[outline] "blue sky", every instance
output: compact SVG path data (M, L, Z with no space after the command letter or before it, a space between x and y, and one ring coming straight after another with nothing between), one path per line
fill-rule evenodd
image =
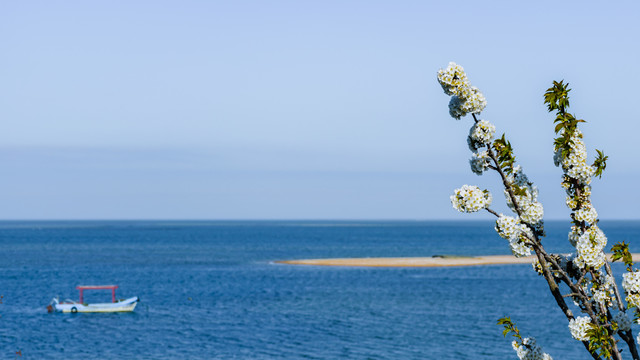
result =
M559 185L560 171L552 163L553 116L547 113L541 97L553 80L565 79L572 85L572 111L589 122L583 128L591 157L597 147L611 157L605 176L594 183L594 203L602 218L640 218L634 210L640 194L631 190L640 174L634 148L640 127L633 110L637 85L640 81L637 15L640 5L633 1L594 2L430 1L15 1L0 4L0 165L0 219L487 219L489 215L462 215L452 210L448 197L456 187L468 183L494 190L496 211L506 211L495 174L478 177L469 171L466 139L471 119L456 121L447 116L448 99L436 81L435 72L452 60L464 66L472 83L483 91L489 103L481 117L491 121L512 140L520 164L538 185L547 219L563 219L569 214Z

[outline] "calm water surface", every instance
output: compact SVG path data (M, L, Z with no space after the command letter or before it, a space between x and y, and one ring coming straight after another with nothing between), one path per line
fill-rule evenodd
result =
M274 260L307 258L508 254L507 243L496 235L490 222L161 222L0 222L0 232L0 359L13 359L20 350L24 359L81 359L98 358L173 359L497 359L516 358L508 339L503 338L495 320L510 315L525 335L532 335L555 359L585 359L583 345L570 339L566 321L547 292L545 283L526 265L443 268L349 268L277 265ZM142 300L133 314L48 314L45 308L53 296L77 299L76 284L117 284L119 297L139 296ZM632 250L640 253L640 222L601 222L610 243L621 240L632 241ZM568 223L547 223L546 249L556 252L571 251L566 238ZM89 292L87 301L101 301L110 297L109 292Z

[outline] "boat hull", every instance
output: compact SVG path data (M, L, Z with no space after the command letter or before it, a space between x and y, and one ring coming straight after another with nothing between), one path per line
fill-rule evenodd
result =
M100 313L123 312L132 312L135 308L139 300L138 296L130 298L113 303L96 303L92 304L72 303L60 303L56 302L53 304L53 308L56 312L69 313Z

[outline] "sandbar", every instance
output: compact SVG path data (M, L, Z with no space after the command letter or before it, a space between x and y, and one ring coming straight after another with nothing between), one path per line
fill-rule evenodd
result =
M443 267L466 266L493 265L518 264L532 264L535 255L518 258L512 255L464 256L438 256L430 257L410 257L388 258L340 258L291 260L277 261L275 263L297 265L334 266L365 267ZM640 253L633 253L633 261L640 261Z

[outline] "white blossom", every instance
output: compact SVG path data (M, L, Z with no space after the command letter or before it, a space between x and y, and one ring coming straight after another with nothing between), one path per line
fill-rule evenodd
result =
M605 274L605 285L604 283L605 288L610 289L615 285L615 278L612 276L607 274L606 276Z
M517 355L520 360L553 360L551 356L543 352L541 347L537 344L535 338L529 337L522 339L522 344L521 344L514 340L512 344L513 349L516 351Z
M513 168L513 173L507 176L507 180L512 184L518 185L519 187L524 188L530 191L534 197L537 197L537 189L529 179L522 169L522 168L519 164Z
M600 285L598 289L592 289L593 298L599 303L610 307L613 294L614 296L613 289L615 283L615 279L611 276L607 274L600 273L601 279L605 279Z
M582 135L580 131L576 129L570 137L570 150L568 154L563 157L559 149L554 156L554 162L556 166L561 165L566 175L576 180L582 185L586 185L590 184L591 180L595 173L595 168L587 164L587 154L586 147L582 139Z
M640 293L632 293L634 294L628 293L626 297L626 300L628 304L628 307L640 307Z
M613 321L617 323L618 325L618 329L622 331L626 331L630 330L631 326L631 321L628 317L625 312L621 311L620 311L613 317Z
M573 132L570 138L570 144L571 152L579 156L580 159L586 161L587 155L586 147L583 140L582 141L583 136L582 132L576 128Z
M593 299L597 302L603 304L608 304L610 299L609 294L606 290L592 290Z
M520 223L518 219L501 214L496 221L495 229L502 238L507 239L517 238L521 229L520 228Z
M513 194L519 207L523 210L527 207L532 205L537 202L538 190L528 178L519 165L513 168L513 173L507 176L507 181L511 184L516 186L524 193L518 194ZM511 195L506 188L504 192L507 204L515 213L515 207L512 200ZM535 207L532 214L530 214L534 217L527 220L532 220L539 215L541 221L541 216L542 204L539 205L534 205ZM537 223L536 222L530 223L532 224Z
M524 240L528 240L529 239L533 240L536 238L535 237L530 227L525 224L521 224L520 227L520 232L519 237Z
M574 197L570 196L567 196L566 199L566 205L569 209L574 210L577 206L577 201Z
M587 185L591 183L592 178L595 173L595 167L585 164L580 164L572 167L566 171L566 174L572 178L576 179L579 183Z
M603 250L607 243L607 239L601 229L599 229L595 224L582 233L573 235L573 236L577 238L575 245L577 252L577 257L575 260L576 265L583 269L586 266L597 269L604 265L606 259ZM572 235L574 231L580 231L574 226L570 235L570 242L572 239Z
M458 95L460 87L468 86L468 80L463 68L463 67L451 61L446 69L440 69L438 72L438 80L442 87L444 91L447 95Z
M469 160L470 164L471 170L478 175L482 175L483 172L489 167L490 163L490 158L486 150L481 152L475 153L472 154L472 158Z
M622 285L626 292L631 293L640 293L640 270L637 270L633 272L627 272L623 274L623 278Z
M514 256L519 257L523 257L531 255L532 250L530 247L520 240L511 240L510 238L509 242L511 250Z
M452 96L449 105L449 112L452 117L459 119L469 113L480 113L486 106L486 99L479 89L471 85L468 80L463 68L455 63L451 62L447 68L438 70L438 80L446 94Z
M465 99L461 98L455 95L451 97L449 104L449 112L450 116L458 120L462 117L466 115L467 113L464 109L464 105Z
M607 243L607 239L602 230L596 225L592 225L582 234L578 240L578 243L582 242L586 242L590 243L593 247L598 249L603 250Z
M587 332L591 326L590 318L586 316L581 316L570 320L569 325L568 325L573 338L580 341L588 341L589 337L587 336Z
M582 229L581 231L580 227L573 225L575 226L572 226L571 230L568 235L568 239L571 244L575 247L577 244L578 239L579 239L582 234Z
M572 151L569 154L563 158L561 164L565 170L573 166L578 166L583 164L586 163L586 151L577 153Z
M468 142L472 151L476 151L480 147L486 146L490 145L493 139L496 130L495 126L488 121L484 120L480 120L473 125L470 129L469 137L468 138Z
M465 100L462 106L462 110L466 113L472 113L476 114L482 112L487 104L486 100L484 96L477 87L470 86L468 87L461 87L460 90L459 97Z
M450 198L453 206L457 211L470 213L478 211L489 206L492 200L491 194L486 190L482 190L476 186L464 185L460 188L455 190L453 195Z
M626 299L629 307L635 306L636 307L640 307L640 270L636 270L633 272L627 272L623 274L623 278L622 285L625 290L627 294Z
M526 223L533 225L538 223L542 220L544 213L542 204L538 202L531 202L524 205L522 208L521 220Z
M534 239L534 235L530 228L525 224L521 223L519 219L501 214L496 221L495 229L501 237L507 239L509 242L510 247L514 256L519 257L531 255L532 249L524 242L528 239Z
M584 221L590 224L594 223L598 216L598 214L594 207L589 203L584 203L581 208L574 212L574 219L577 221Z
M590 267L594 269L598 269L604 265L606 261L606 258L602 249L593 244L588 241L583 241L579 240L576 246L577 256L574 263L581 268L583 268L586 266Z

